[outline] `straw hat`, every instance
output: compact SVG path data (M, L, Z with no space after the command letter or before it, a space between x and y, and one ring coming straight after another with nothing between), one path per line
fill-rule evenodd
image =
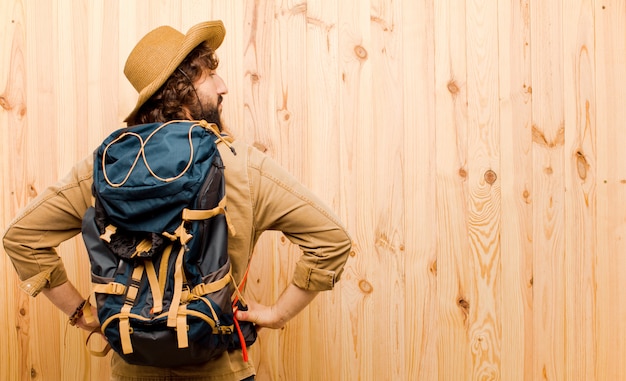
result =
M126 122L132 119L141 107L165 82L190 52L201 43L206 42L214 51L220 46L225 36L225 29L221 20L200 23L190 28L186 35L169 26L161 26L151 31L140 40L131 52L125 64L124 73L129 81L139 94L138 100L135 107L125 120Z

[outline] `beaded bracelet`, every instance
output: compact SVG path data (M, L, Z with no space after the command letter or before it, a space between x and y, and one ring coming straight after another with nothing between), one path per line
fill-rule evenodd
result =
M73 326L75 326L77 322L83 315L83 310L87 301L86 299L81 302L81 303L76 309L69 319L69 324Z

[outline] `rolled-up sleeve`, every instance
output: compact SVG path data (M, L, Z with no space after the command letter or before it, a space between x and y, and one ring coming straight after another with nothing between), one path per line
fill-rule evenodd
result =
M82 218L91 201L92 167L92 159L89 157L75 165L67 176L56 184L47 188L27 205L9 225L3 237L3 245L15 268L21 281L20 287L31 296L35 296L40 293L43 288L61 285L67 281L67 275L61 259L57 253L56 249L60 243L71 238L80 232Z
M340 278L352 247L351 240L346 230L339 221L338 217L315 195L269 157L264 156L256 165L257 176L252 185L256 197L253 201L255 212L255 220L258 231L271 230L281 231L292 243L299 245L303 255L297 261L292 281L298 287L306 290L321 291L332 289Z

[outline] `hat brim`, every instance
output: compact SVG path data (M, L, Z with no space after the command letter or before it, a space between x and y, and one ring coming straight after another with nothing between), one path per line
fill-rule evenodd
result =
M190 28L184 38L176 55L170 61L165 68L150 84L143 88L139 94L136 106L124 120L125 123L133 120L139 110L142 106L166 81L191 51L201 44L206 42L209 47L215 51L223 42L225 35L225 28L221 20L216 20L197 24Z

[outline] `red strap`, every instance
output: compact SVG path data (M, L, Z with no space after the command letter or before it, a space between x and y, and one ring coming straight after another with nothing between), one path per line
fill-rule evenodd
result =
M237 318L235 316L234 321L234 323L238 334L242 349L242 355L244 362L248 362L248 355L246 342L244 336L242 332Z
M242 350L242 354L244 362L248 362L248 358L247 345L242 331L239 324L238 320L235 315L238 309L236 305L239 300L239 294L236 294L232 305L234 313L233 317L236 330L241 344ZM243 288L246 282L248 274L250 268L251 258L250 258L249 262L241 282L238 287L239 293L243 292Z

